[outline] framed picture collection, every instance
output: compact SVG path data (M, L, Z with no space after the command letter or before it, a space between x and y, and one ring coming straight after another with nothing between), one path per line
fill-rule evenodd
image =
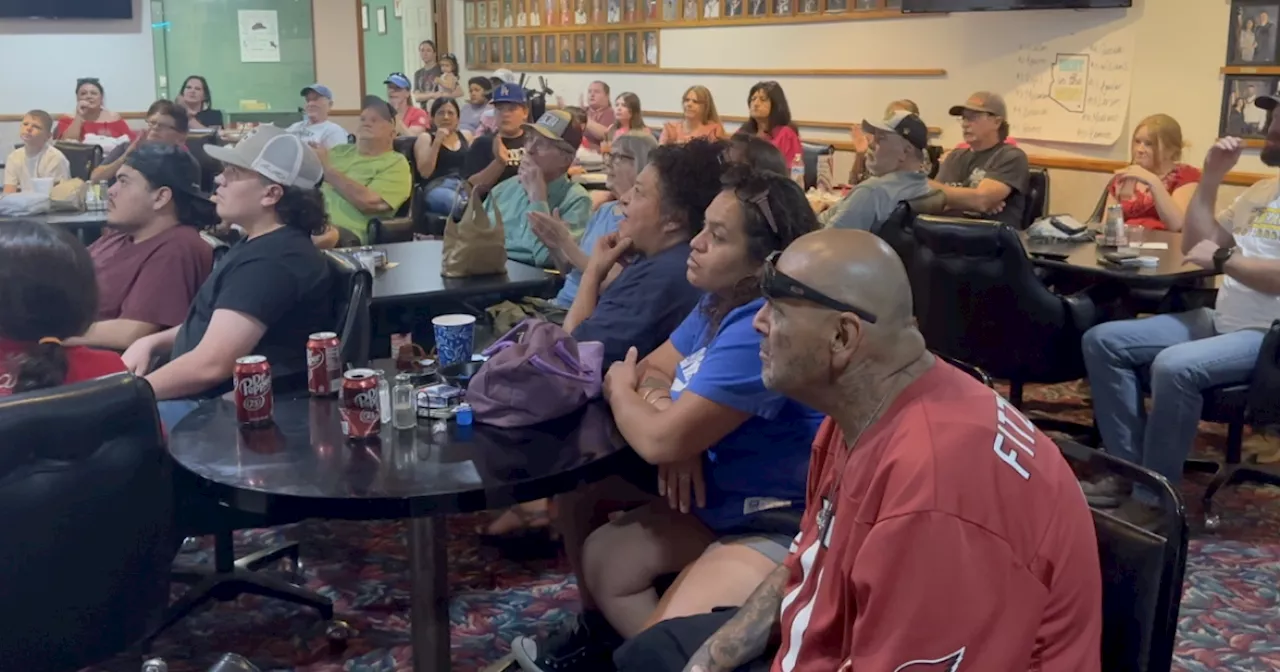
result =
M545 70L605 70L613 68L629 70L657 69L660 64L660 28L745 24L801 22L877 18L898 13L902 0L465 0L464 7L465 57L467 67L476 69L520 65L539 65Z

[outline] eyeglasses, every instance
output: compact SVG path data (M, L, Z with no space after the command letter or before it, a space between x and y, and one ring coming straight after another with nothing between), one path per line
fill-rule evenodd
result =
M840 312L852 313L868 323L877 323L877 317L872 313L835 299L777 270L776 263L782 251L773 251L766 260L760 283L761 295L770 300L787 298L807 301Z
M176 130L176 126L160 122L148 120L146 123L146 127L150 130L172 131Z

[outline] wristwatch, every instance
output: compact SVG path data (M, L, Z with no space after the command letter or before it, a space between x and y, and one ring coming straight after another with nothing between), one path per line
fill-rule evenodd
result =
M1223 274L1225 265L1238 248L1234 246L1228 247L1223 246L1217 249L1213 255L1213 263L1215 272L1219 274Z

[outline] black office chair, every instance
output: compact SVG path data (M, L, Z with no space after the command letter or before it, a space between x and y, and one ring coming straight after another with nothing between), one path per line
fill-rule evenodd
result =
M370 219L367 225L367 240L369 245L374 245L414 241L415 223L412 217L390 218L384 219L375 217Z
M1021 229L1026 230L1038 219L1048 214L1049 192L1049 175L1047 170L1040 168L1032 167L1029 171L1028 189L1025 202L1025 207Z
M1228 432L1223 461L1196 459L1188 459L1187 466L1190 470L1215 474L1202 495L1205 528L1215 531L1221 524L1221 516L1214 511L1213 497L1224 487L1241 482L1257 482L1280 486L1280 473L1259 468L1254 461L1244 462L1242 452L1245 426L1270 427L1280 425L1280 320L1276 320L1271 326L1263 340L1251 379L1248 383L1218 386L1203 391L1202 420L1228 425ZM1145 387L1149 384L1149 368L1140 372Z
M926 214L940 214L945 210L946 198L943 192L935 190L919 198L901 201L889 218L873 227L871 232L886 241L898 254L905 266L914 258L915 242L912 226L917 215Z
M70 165L70 177L88 181L94 169L102 163L104 155L102 146L68 141L57 141L54 146L65 155Z
M1097 321L1095 305L1089 295L1060 296L1044 286L1014 229L992 221L923 215L916 217L912 229L916 246L908 269L919 327L930 349L987 371L993 378L1010 380L1010 402L1021 408L1025 383L1060 383L1085 377L1081 346L1081 335ZM1092 427L1039 418L1036 424L1077 434L1092 435Z
M372 292L372 276L358 261L346 253L326 250L325 254L335 279L335 314L337 318L336 329L340 339L340 354L343 364L358 368L367 366L370 354L371 326L370 308Z
M0 667L14 670L59 672L87 667L136 645L158 623L169 598L170 566L178 546L174 528L172 466L165 449L152 390L144 380L128 374L116 375L0 399L0 539L0 608L8 615L0 642Z
M1161 516L1154 530L1140 528L1116 517L1106 510L1092 509L1098 545L1103 586L1102 672L1166 672L1171 669L1187 554L1187 527L1185 507L1179 492L1160 475L1105 453L1074 442L1061 441L1057 443L1069 462L1090 472L1114 474L1159 495Z
M831 145L802 142L801 146L802 150L801 154L804 166L805 190L815 188L817 184L819 158L832 155L836 149Z

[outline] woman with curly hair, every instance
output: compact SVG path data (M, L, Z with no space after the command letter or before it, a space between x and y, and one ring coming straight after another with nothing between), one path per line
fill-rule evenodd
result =
M658 469L658 495L589 533L577 570L584 615L576 628L546 642L520 637L511 644L517 661L526 672L607 668L617 636L632 638L656 621L710 611L713 607L741 605L755 588L785 557L799 522L795 513L803 511L810 446L822 418L818 413L766 389L761 377L760 339L751 322L763 303L758 276L768 256L819 227L801 189L785 176L732 165L705 213L703 226L691 242L686 274L691 284L706 293L698 305L662 345L641 360L634 349L610 368L603 387L619 431L638 456ZM677 572L681 575L660 600L654 582L660 577ZM623 488L610 484L605 490L610 498L619 498ZM567 520L562 525L567 545L572 538Z

